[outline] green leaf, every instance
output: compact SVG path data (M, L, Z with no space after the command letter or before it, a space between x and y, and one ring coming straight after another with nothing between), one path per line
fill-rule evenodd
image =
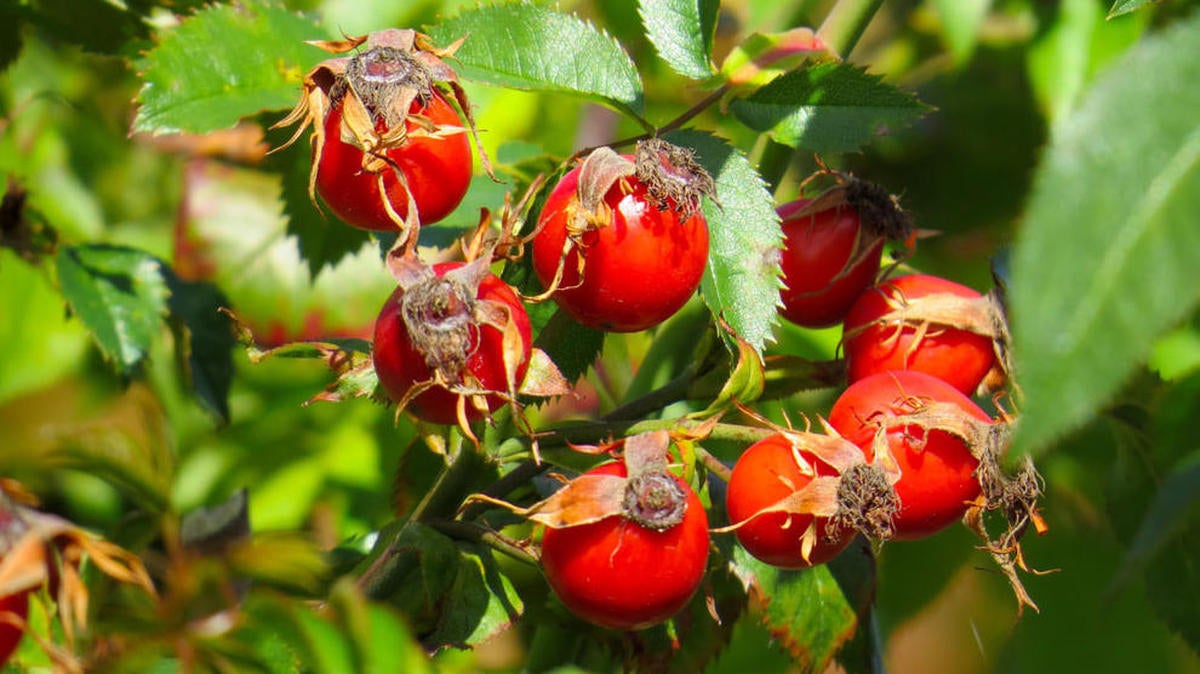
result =
M1195 521L1200 510L1200 451L1194 451L1166 476L1146 512L1127 553L1124 566L1118 577L1117 585L1147 564L1163 547L1170 540L1183 529L1189 521Z
M228 400L234 374L233 349L236 344L231 321L220 309L230 303L215 286L207 283L183 281L169 271L166 278L171 293L168 304L176 337L176 347L185 376L200 403L223 423L228 423L230 414Z
M327 588L330 572L329 557L304 533L290 531L260 532L233 545L227 555L231 571L237 576L246 578L260 585L279 588L290 593L317 597Z
M503 574L490 552L484 547L464 546L460 557L458 571L448 596L444 600L442 616L437 628L427 641L433 644L469 648L484 642L510 627L523 612L523 603L507 576Z
M780 33L753 33L747 36L728 53L721 65L718 80L735 87L735 91L746 91L763 86L780 76L799 67L807 60L827 51L821 38L810 28L798 27Z
M678 73L689 78L700 80L709 78L714 71L711 61L712 43L719 3L715 0L639 0L639 12L645 27L646 35L657 51L660 57Z
M568 382L574 383L592 367L602 350L605 333L580 324L562 310L556 310L535 339L534 346L544 350Z
M314 23L298 14L256 1L235 5L212 5L189 17L178 26L160 34L159 43L141 62L144 83L137 100L140 105L133 127L134 131L156 133L188 132L203 133L233 126L239 119L265 111L289 109L299 100L302 76L326 54L303 41L326 37Z
M225 501L209 507L202 507L185 513L180 519L179 540L183 547L195 550L219 549L248 538L250 533L247 491L243 488L238 490Z
M1053 14L1045 18L1047 25L1038 34L1028 50L1027 67L1035 98L1052 122L1057 122L1077 105L1089 82L1102 66L1134 44L1145 28L1147 15L1116 22L1103 21L1103 10L1092 0L1066 0L1057 7Z
M10 64L16 60L20 54L22 47L22 34L26 12L25 8L11 3L4 3L0 8L0 72L6 70Z
M911 94L884 83L882 79L848 63L826 63L785 73L746 98L734 100L730 107L740 121L756 131L765 132L779 143L820 153L839 153L855 151L870 142L879 132L907 125L927 113L930 109Z
M73 312L91 332L105 358L113 363L122 376L129 376L140 366L161 329L169 294L161 262L147 253L136 249L100 244L63 246L57 254L58 277L64 297Z
M331 593L330 601L336 611L340 623L353 642L357 659L355 672L400 672L419 674L430 671L429 661L425 653L411 635L410 628L401 617L384 605L369 602L351 578L347 577L337 583Z
M38 441L50 440L48 447L36 442L24 443L11 449L24 453L21 459L41 462L46 471L67 467L104 479L146 512L157 513L168 510L176 466L163 410L145 386L134 386L99 414L93 416L85 409L60 408L61 417L40 425Z
M956 63L961 64L969 60L975 49L980 29L992 4L992 0L934 0L932 4L941 21L943 36Z
M642 84L633 61L615 40L582 19L527 2L487 5L468 9L428 30L436 44L445 45L466 36L466 40L455 55L464 77L497 86L579 95L605 103L621 111L639 115L643 106Z
M353 648L340 627L328 621L308 608L295 605L288 610L286 616L290 623L280 627L292 632L292 645L297 652L305 654L301 659L305 666L304 671L311 671L321 674L332 674L355 671L354 654Z
M697 159L712 175L716 184L716 203L706 199L702 207L709 225L710 247L708 263L701 287L704 298L713 314L726 320L736 333L760 355L778 319L779 279L778 251L782 244L782 235L771 195L754 169L744 157L721 139L704 132L683 131L667 135L669 142L695 149Z
M1061 121L1035 178L1032 197L1015 248L1010 292L1018 379L1026 396L1014 444L1027 451L1042 449L1062 433L1081 424L1112 396L1119 385L1148 354L1154 339L1195 307L1200 281L1200 228L1195 227L1195 214L1200 208L1200 122L1194 113L1200 106L1200 90L1175 84L1200 79L1200 14L1140 43L1102 77L1073 114Z
M394 523L382 533L371 553L360 565L360 569L372 568L371 581L364 589L370 596L387 600L404 612L413 628L419 633L427 633L434 629L441 615L443 602L455 581L460 568L459 553L452 540L443 534L418 522L409 522L405 524Z
M854 636L858 623L856 611L825 564L797 571L779 569L759 562L739 547L735 546L732 563L734 571L749 589L752 609L777 642L790 653L802 671L823 672L842 646Z
M35 4L36 10L30 14L30 19L45 33L63 41L78 45L88 51L103 54L118 54L126 47L128 42L145 38L148 33L147 24L142 18L106 0L38 0Z
M1106 18L1111 20L1116 17L1133 12L1150 3L1152 0L1115 0L1110 8Z

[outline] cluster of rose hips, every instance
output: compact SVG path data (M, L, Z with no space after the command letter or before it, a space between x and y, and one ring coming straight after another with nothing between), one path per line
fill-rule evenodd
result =
M323 63L307 75L302 103L281 123L314 127L311 189L335 215L355 227L399 232L387 264L399 284L380 312L374 329L373 362L380 386L401 408L430 423L468 425L517 400L533 353L530 321L523 302L550 299L578 322L603 331L630 332L650 328L674 314L697 291L707 260L708 233L701 200L714 194L713 180L687 150L652 137L626 156L602 146L568 169L547 197L528 241L534 270L546 292L527 299L489 271L498 242L473 248L464 262L423 263L415 251L420 228L444 217L462 201L472 172L469 104L440 51L414 31L391 30L323 46L336 53L358 51ZM981 484L1008 484L998 471L991 417L968 397L989 374L994 385L1004 373L1002 329L996 305L963 286L921 275L876 284L886 239L907 240L912 234L893 198L866 183L848 178L816 199L781 206L784 232L782 315L801 326L845 325L844 351L851 385L833 407L824 433L780 431L744 451L727 486L727 510L738 539L750 554L778 567L802 567L830 560L860 532L877 539L918 539L991 502ZM671 472L673 441L666 433L649 433L614 443L621 460L602 464L572 481L550 499L518 511L545 526L540 557L548 581L569 609L596 624L619 629L641 628L670 618L688 602L703 578L709 550L708 515L688 483Z
M801 568L832 560L860 533L875 541L921 539L961 520L979 534L1008 577L1022 605L1034 605L1016 577L1015 568L1025 569L1018 540L1028 525L1045 528L1036 508L1041 484L1030 463L1011 476L1000 467L1008 447L1009 416L993 419L970 396L1000 392L1009 380L1008 331L999 290L987 295L945 279L919 274L890 277L881 271L885 243L891 239L910 249L916 234L896 199L873 184L837 174L837 184L814 199L801 199L778 207L783 229L781 315L799 326L817 328L843 324L842 347L848 385L823 421L824 434L784 430L746 449L735 465L727 488L727 510L740 544L757 559L783 568ZM988 534L983 514L1001 510L1008 527L997 540Z

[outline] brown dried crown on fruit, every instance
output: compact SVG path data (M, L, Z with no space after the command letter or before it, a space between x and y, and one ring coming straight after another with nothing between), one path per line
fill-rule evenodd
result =
M471 132L475 131L467 99L455 73L442 59L455 53L462 39L445 48L434 47L428 36L409 29L388 29L339 41L311 41L313 45L334 54L356 51L353 55L324 60L304 76L302 97L290 113L271 128L301 124L278 151L292 145L308 126L312 125L313 159L309 182L309 194L315 205L317 170L325 142L325 121L331 110L342 104L341 140L363 151L363 171L377 174L391 169L385 153L416 135L439 136L465 132L462 127L441 126L409 111L414 101L429 102L435 88L449 89ZM408 130L408 121L417 122L415 133Z
M612 215L604 199L613 187L620 184L626 190L630 189L627 181L632 177L646 186L647 192L660 210L675 210L683 222L699 210L703 196L715 197L715 185L711 176L696 160L692 151L669 143L661 139L653 138L638 142L633 161L608 147L600 147L590 153L581 166L574 211L568 231L573 240L590 229L607 226L612 222Z
M862 450L841 436L821 418L825 433L804 432L790 429L776 428L791 444L793 456L801 473L813 477L808 483L777 502L758 511L746 519L717 531L734 531L759 516L770 513L783 513L812 516L814 520L801 535L802 555L806 560L817 541L817 518L827 519L830 526L842 529L852 529L874 540L888 540L892 534L892 520L900 507L893 485L900 479L899 469L886 446L876 450L873 460L868 463ZM821 475L805 455L814 457L834 469L835 475Z
M490 325L502 333L507 390L502 393L515 400L518 384L516 372L524 356L525 344L508 306L501 302L477 298L479 285L489 273L490 254L438 276L429 265L410 253L389 258L389 267L404 292L400 301L400 314L414 347L423 357L434 377L433 381L416 386L400 402L400 408L426 388L435 385L469 396L496 393L480 385L466 366L472 352L472 339L483 325Z
M794 213L787 215L792 219L815 215L828 210L848 207L858 214L861 230L854 250L843 269L843 273L852 268L882 240L899 241L909 248L918 233L910 215L900 204L899 198L878 184L849 175L823 168L804 181L804 184L822 176L834 176L835 184L817 195Z

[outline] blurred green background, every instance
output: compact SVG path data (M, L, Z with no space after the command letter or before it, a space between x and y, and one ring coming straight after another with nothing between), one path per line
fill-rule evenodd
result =
M220 426L186 393L175 369L166 335L137 381L121 382L100 358L79 322L68 317L47 269L1 249L0 274L0 475L21 479L53 509L119 540L137 535L123 520L138 492L111 486L130 476L108 472L116 457L144 465L147 490L160 480L177 513L220 502L249 486L251 523L256 531L306 529L325 547L368 537L425 487L418 477L440 462L408 421L366 401L302 405L330 379L320 362L283 360L252 364L239 353L228 426ZM119 36L78 35L80 24L64 15L63 24L25 25L0 39L0 51L15 57L0 74L0 170L29 189L31 213L56 227L63 241L95 240L132 245L173 261L180 229L209 241L213 277L244 321L298 328L323 306L322 327L346 336L363 334L390 288L372 245L312 281L285 231L271 183L249 162L128 134L139 81L127 61L108 49ZM1188 11L1188 2L1169 2L1108 21L1101 0L887 0L851 58L937 108L912 128L891 130L860 154L825 159L898 192L921 228L938 231L905 264L986 290L990 285L990 259L1011 243L1044 142L1098 73L1145 32ZM1010 590L968 533L956 527L923 542L889 544L881 551L877 616L889 672L1200 672L1198 655L1159 618L1164 606L1190 598L1121 574L1125 552L1159 476L1145 460L1154 424L1117 415L1104 415L1041 458L1049 534L1026 541L1027 562L1052 573L1027 580L1041 611L1018 618ZM494 89L466 84L490 155L515 142L531 143L561 157L582 146L635 134L641 130L602 109L563 97ZM560 4L605 28L627 48L645 79L648 118L661 124L704 95L672 74L647 44L630 0L592 0ZM448 1L296 0L286 5L318 14L332 35L434 23L461 3ZM588 374L582 399L544 414L587 414L612 408L623 399L649 344L649 334L608 337L601 368ZM716 56L747 33L818 24L830 2L734 0L722 3ZM1178 328L1155 352L1154 368L1179 384L1160 409L1185 411L1196 398L1200 342L1195 323ZM792 666L761 628L744 619L729 649L710 667L713 672L786 672ZM522 642L513 633L476 651L440 655L448 671L519 671ZM835 356L839 332L782 327L771 353ZM753 158L763 140L712 109L694 123L723 133ZM767 407L768 413L825 413L834 393L803 394ZM446 226L473 225L472 206L496 201L496 187L477 179L466 206ZM814 163L800 152L776 194L790 201ZM3 0L0 16L13 16L29 3ZM1125 394L1136 401L1139 381Z

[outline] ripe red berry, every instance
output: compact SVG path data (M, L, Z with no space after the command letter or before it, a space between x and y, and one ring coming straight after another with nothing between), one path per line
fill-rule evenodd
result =
M974 474L979 462L963 438L942 428L930 428L915 420L910 423L895 418L916 413L935 405L949 406L957 413L977 422L991 423L990 417L972 401L951 385L930 375L914 371L896 371L872 375L854 383L836 401L829 415L829 424L845 438L872 455L878 430L885 427L886 445L900 470L900 479L893 485L901 507L893 521L894 538L904 540L918 539L935 533L962 517L968 506L981 493L980 483Z
M811 200L801 199L778 207L784 239L780 262L784 288L781 292L781 315L793 323L806 327L825 327L841 322L859 294L872 283L879 269L885 240L903 241L910 246L914 230L909 216L900 206L898 200L879 185L847 175L838 174L823 167L815 176L834 175L838 183Z
M688 151L657 141L641 143L637 156L620 156L604 148L592 153L584 164L569 171L550 193L539 219L540 230L532 245L533 266L544 287L555 289L553 296L558 305L584 325L605 331L630 332L652 327L674 314L697 290L707 262L709 240L707 224L699 208L701 194L712 194L712 179L695 162Z
M742 453L734 467L727 487L726 500L727 513L732 524L746 523L734 530L739 542L755 558L777 567L800 568L824 563L838 555L855 536L854 529L830 526L829 518L794 512L762 512L810 484L816 476L835 476L837 472L810 452L796 448L786 435L779 433L753 444ZM803 550L806 531L816 523L810 550L806 558ZM809 466L802 468L797 459L797 452Z
M988 306L982 295L971 288L937 277L925 275L910 275L892 279L868 290L859 297L845 318L843 343L848 379L852 383L878 373L896 370L919 371L941 379L967 395L974 393L982 380L997 365L993 337L972 331L969 326L975 324L988 325L992 319L976 319L969 316Z
M419 116L438 126L461 127L463 123L458 114L441 92L433 90L426 105L415 99L405 124L410 138L385 152L387 162L379 162L374 170L364 169L364 155L359 147L342 139L342 107L334 107L325 120L325 141L317 168L316 189L330 210L349 225L368 230L395 230L399 228L387 209L388 205L402 221L408 216L408 197L405 186L411 191L422 224L429 224L445 218L458 206L467 191L472 173L472 157L469 141L464 131L445 136L413 136L421 128L413 117ZM377 123L376 132L383 136L389 130L382 119ZM405 176L403 185L398 177L397 171Z
M398 287L384 304L375 325L373 352L374 367L381 386L395 402L404 402L414 415L431 423L452 424L458 420L458 406L462 400L467 422L483 416L482 406L492 412L505 402L505 394L513 392L525 375L532 347L531 326L527 312L514 291L479 262L468 265L458 262L435 264L430 272L413 285Z
M275 126L301 125L284 147L294 142L309 125L314 126L310 197L319 193L332 211L352 226L372 230L400 230L415 220L424 225L444 218L462 201L469 184L473 166L467 130L473 129L467 100L452 69L441 59L449 52L433 48L428 38L411 30L387 29L364 37L317 44L331 52L353 54L323 61L305 76L303 96L295 109ZM410 202L418 213L410 213Z
M16 649L24 633L8 620L0 619L0 668L6 663ZM5 614L25 620L28 614L28 592L24 591L0 598L0 617Z
M577 615L595 624L613 629L630 630L651 626L669 618L685 606L701 582L706 566L709 547L707 516L698 496L678 477L667 474L656 476L657 484L651 483L641 490L631 484L636 493L645 493L640 499L627 497L626 502L670 501L673 508L682 499L685 508L678 523L661 530L646 527L628 515L612 515L594 522L561 528L546 528L542 543L541 562L549 584L567 608ZM592 468L586 475L627 475L625 463L613 462ZM666 479L670 479L670 492L665 499L660 493Z
M803 212L810 200L797 200L776 209L782 220L784 246L781 253L782 289L780 314L791 322L804 327L826 327L841 322L857 297L873 282L881 262L884 238L864 231L856 208L846 204L812 213Z

